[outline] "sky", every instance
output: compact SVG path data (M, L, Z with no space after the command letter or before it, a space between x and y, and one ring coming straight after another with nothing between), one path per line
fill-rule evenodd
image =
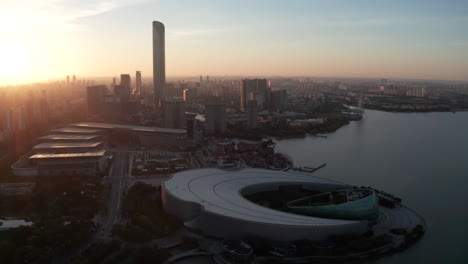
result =
M122 73L134 73L139 69L144 77L151 77L152 67L152 38L151 23L155 20L163 22L166 27L166 71L168 76L188 76L211 75L351 77L426 79L468 81L468 0L435 1L427 0L197 0L0 0L0 84L11 84L66 77L74 74L78 77L95 76L118 76Z

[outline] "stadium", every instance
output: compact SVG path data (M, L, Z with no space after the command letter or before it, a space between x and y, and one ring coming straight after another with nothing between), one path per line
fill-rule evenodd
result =
M361 235L369 231L370 225L378 216L379 212L377 199L375 193L370 190L353 189L351 186L331 180L308 175L261 169L246 169L238 171L227 171L216 169L196 169L175 174L162 185L162 199L164 208L167 212L176 216L183 220L186 226L198 231L207 236L229 239L240 239L250 236L262 237L275 241L282 241L286 242L302 239L317 241L326 239L332 235Z

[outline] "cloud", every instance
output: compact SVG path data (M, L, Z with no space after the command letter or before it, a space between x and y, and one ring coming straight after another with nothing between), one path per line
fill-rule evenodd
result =
M371 28L376 28L392 26L419 26L438 25L446 23L468 23L468 17L453 16L451 17L413 17L409 18L405 17L378 18L360 19L346 19L324 20L315 21L315 25L331 27L348 28L354 27Z
M79 19L97 15L111 11L118 8L147 2L150 0L2 0L2 5L0 9L0 33L21 34L30 32L80 29Z
M234 27L215 27L213 28L189 28L173 29L169 29L167 33L169 38L170 37L175 38L180 38L198 36L203 36L217 34L227 33L227 32L231 33L234 31L240 30L240 28Z

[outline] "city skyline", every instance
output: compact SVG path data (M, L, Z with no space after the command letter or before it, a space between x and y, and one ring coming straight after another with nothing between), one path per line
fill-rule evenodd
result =
M13 1L7 0L0 12L2 25L0 33L8 39L0 44L0 85L25 83L58 78L71 74L79 76L116 76L121 73L132 73L140 69L144 78L150 77L152 70L152 35L148 25L155 19L166 25L166 76L230 75L249 76L293 76L387 78L445 80L468 80L467 30L468 26L467 5L464 1L452 1L448 4L437 1L418 1L410 3L402 1L364 1L357 7L354 1L264 1L247 2L243 1L115 1L31 0Z

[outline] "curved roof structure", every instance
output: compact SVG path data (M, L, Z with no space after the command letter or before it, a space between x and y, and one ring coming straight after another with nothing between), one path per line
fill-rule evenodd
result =
M304 230L314 231L319 237L322 232L317 232L317 228L322 228L327 230L334 234L345 232L346 227L357 230L362 230L361 226L365 221L331 219L289 213L268 208L254 203L246 199L244 195L275 189L283 185L301 184L304 189L328 191L349 188L349 186L330 180L313 176L261 169L246 169L239 171L225 171L217 169L198 169L178 173L162 184L163 200L166 211L181 218L192 227L200 229L210 235L227 237L223 229L220 235L216 233L221 229L214 226L228 223L236 225L244 230L248 230L250 224L254 233L263 227L282 226L282 230L287 230L286 226L298 231L297 236L293 235L290 239L298 239L307 234ZM238 228L235 233L240 233Z

